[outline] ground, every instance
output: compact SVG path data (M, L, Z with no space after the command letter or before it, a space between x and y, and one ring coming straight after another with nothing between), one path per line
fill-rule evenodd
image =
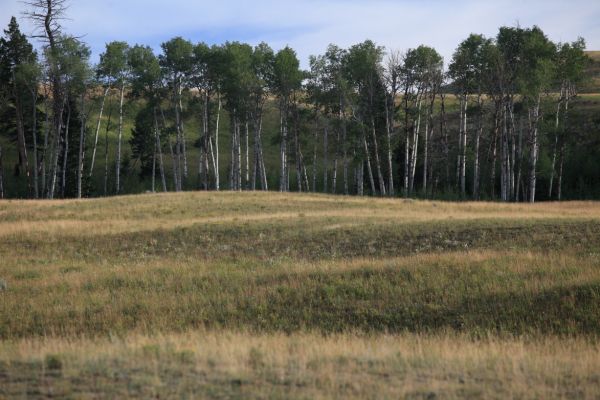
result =
M537 204L459 203L279 193L188 193L152 194L88 200L0 202L0 398L150 398L332 398L599 398L600 389L600 202L574 202Z

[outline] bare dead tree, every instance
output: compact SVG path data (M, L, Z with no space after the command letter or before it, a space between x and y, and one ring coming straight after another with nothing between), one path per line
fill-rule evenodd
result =
M68 0L27 0L23 3L30 8L23 14L33 22L35 33L31 36L42 40L49 52L48 60L49 64L48 68L52 90L52 100L53 104L52 111L53 115L52 120L52 133L55 138L55 142L60 142L60 137L63 126L63 115L65 106L64 91L55 57L57 50L57 42L60 38L62 29L61 22L65 19L65 15L68 8ZM56 172L58 157L54 156L55 161L52 166L52 175L55 176ZM52 199L54 196L55 185L51 185L51 190L48 191L47 196ZM57 153L59 148L54 148Z

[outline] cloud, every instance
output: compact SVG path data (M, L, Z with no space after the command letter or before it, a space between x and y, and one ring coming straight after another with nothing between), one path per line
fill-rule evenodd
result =
M258 0L254 1L224 0L220 2L201 0L126 0L116 1L72 0L69 12L70 20L64 23L71 34L82 35L92 48L96 59L107 41L118 40L147 44L158 50L160 43L174 36L182 36L192 40L219 43L229 40L239 40L255 44L264 40L277 49L289 45L296 49L305 67L309 55L323 52L330 42L346 47L368 38L388 48L401 50L423 44L434 46L448 61L456 45L471 32L494 36L499 26L520 24L524 26L539 25L554 41L573 41L579 36L586 38L590 49L600 49L600 29L597 23L600 18L600 3L584 0L559 1L507 0L488 1L462 0L449 1L435 0L373 0L369 1L349 0ZM24 6L17 0L0 0L0 22L6 26L10 15L17 14ZM32 30L27 21L22 21L25 30Z

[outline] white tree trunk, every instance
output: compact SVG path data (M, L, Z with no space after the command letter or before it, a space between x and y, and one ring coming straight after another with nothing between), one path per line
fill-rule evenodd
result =
M287 191L287 181L288 177L287 168L287 130L288 132L287 123L287 103L284 101L280 108L280 137L281 141L280 146L280 191L283 192Z
M220 189L220 185L219 162L219 126L222 103L221 97L219 92L218 97L218 107L216 119L215 134L215 161L214 165L215 183L215 188L218 192Z
M80 119L81 125L79 143L78 161L77 178L77 198L82 198L82 179L84 164L84 160L85 156L84 152L85 148L85 94L81 94L81 106Z
M158 125L158 121L156 113L156 107L153 111L154 120L155 136L156 150L158 153L159 165L159 169L160 173L163 192L167 192L167 188L165 175L163 158L161 141L160 140L160 133Z
M387 104L385 108L386 112L386 133L387 143L386 141L387 149L388 185L388 192L389 196L394 196L394 191L392 159L393 159L392 152L391 139L394 121L393 116L393 111L394 107L393 105L394 99L392 95L392 111L390 116L390 110ZM345 136L344 139L345 142Z
M183 115L182 100L182 84L180 79L178 86L178 95L179 117L179 128L181 136L180 144L182 148L183 158L183 178L187 178L188 176L187 149L186 151L186 140L184 127L182 113Z
M460 180L461 190L461 194L464 199L466 196L466 158L467 136L467 118L468 98L469 97L465 96L464 101L463 121L462 132L461 155Z
M38 154L37 131L37 84L32 91L32 107L33 111L32 120L32 127L33 149L33 168L34 190L34 198L38 199L39 195L39 161Z
M323 171L324 176L323 181L323 192L326 193L328 192L328 176L329 172L328 167L328 129L326 126L324 129L323 156Z
M371 130L372 134L376 166L379 184L380 192L381 197L386 195L386 190L384 178L382 172L379 154L378 147L378 143L376 135L376 130L374 120L371 116Z
M536 103L533 110L532 120L531 135L530 165L529 190L529 203L535 203L536 185L537 177L536 172L538 156L538 126L540 107L540 95L538 95Z
M69 130L70 126L71 110L70 106L68 106L68 110L66 126L65 133L64 147L63 158L63 162L61 174L62 175L61 184L61 197L65 198L66 178L67 162L68 158L69 146Z
M108 85L104 91L100 108L94 136L94 143L92 151L92 155L89 172L88 176L92 177L96 157L98 140L99 138L99 134L105 103L105 101L110 89L110 85Z
M116 190L116 194L119 194L121 190L120 182L121 156L122 141L123 127L123 109L124 95L125 83L123 79L120 90L119 113L119 121L118 134L117 149L116 170L116 174L115 178L116 180L115 184Z

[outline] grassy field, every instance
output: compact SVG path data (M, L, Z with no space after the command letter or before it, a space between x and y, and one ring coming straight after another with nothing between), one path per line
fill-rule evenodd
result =
M532 204L457 203L270 193L191 193L153 194L89 200L0 202L0 398L126 398L226 398L599 398L600 389L600 202L579 202Z

